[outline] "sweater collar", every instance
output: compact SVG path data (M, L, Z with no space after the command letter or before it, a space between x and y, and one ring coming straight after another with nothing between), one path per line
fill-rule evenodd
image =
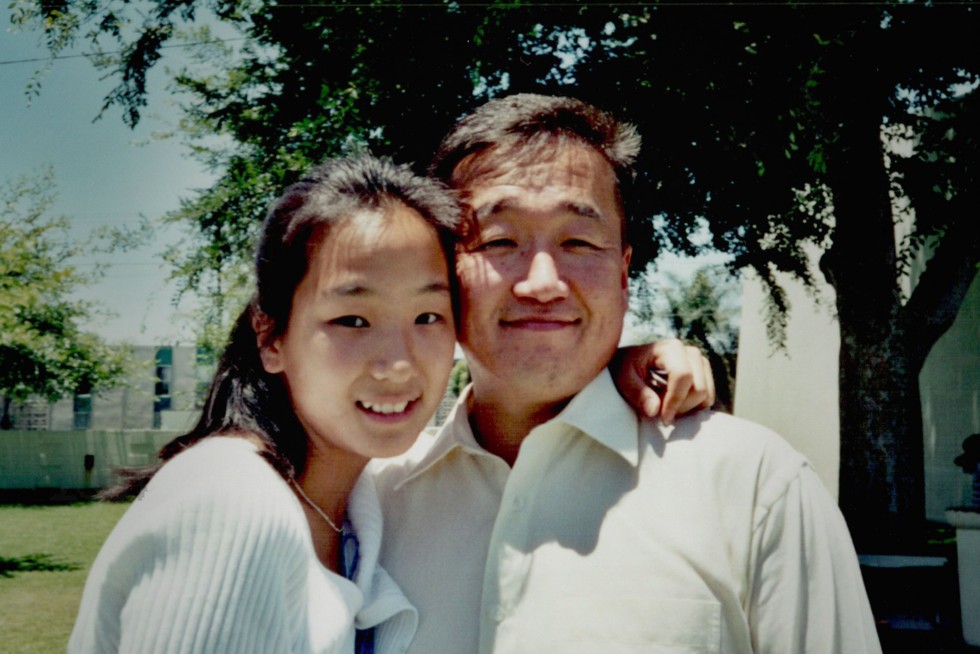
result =
M347 512L358 541L359 559L353 582L362 594L364 603L356 615L355 624L358 629L366 629L379 626L378 638L385 641L392 640L397 643L407 643L416 632L418 621L418 614L397 585L378 563L383 525L383 515L373 478L370 474L362 473L348 499Z

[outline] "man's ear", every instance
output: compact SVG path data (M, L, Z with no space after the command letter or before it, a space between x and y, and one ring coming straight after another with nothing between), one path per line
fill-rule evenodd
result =
M251 323L256 339L256 344L263 367L269 374L276 374L282 372L284 368L282 361L281 344L281 336L272 337L274 322L265 314L257 310L252 312Z
M624 290L628 291L629 283L629 267L632 255L632 248L629 244L623 247L622 268L622 276L621 283Z

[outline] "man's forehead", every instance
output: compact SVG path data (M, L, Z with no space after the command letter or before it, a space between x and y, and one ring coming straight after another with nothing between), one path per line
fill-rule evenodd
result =
M622 214L616 189L616 179L611 167L604 157L591 147L575 144L568 144L538 153L537 149L526 149L516 152L510 158L500 151L481 152L460 163L453 177L463 202L472 212L472 217L482 225L501 213L524 212L538 213L555 212L580 216L601 223L612 221L620 222Z
M609 184L616 185L615 174L609 162L596 150L590 146L575 142L568 142L560 144L554 143L542 146L493 147L467 156L457 165L453 175L453 185L464 192L468 189L482 186L511 185L531 190L567 186L587 186Z

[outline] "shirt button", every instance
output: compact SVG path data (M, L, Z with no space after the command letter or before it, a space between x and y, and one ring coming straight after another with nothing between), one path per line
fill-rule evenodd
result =
M491 610L491 614L494 621L498 622L502 622L506 617L506 613L503 607L498 606Z
M513 507L516 512L520 512L524 510L526 503L525 499L522 497L516 497L513 502Z

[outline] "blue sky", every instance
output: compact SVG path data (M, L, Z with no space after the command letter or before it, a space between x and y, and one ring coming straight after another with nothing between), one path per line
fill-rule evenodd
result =
M176 308L172 304L175 288L164 281L169 271L159 255L167 248L175 246L181 234L173 227L162 229L157 218L178 206L180 198L192 195L194 189L210 186L211 176L186 155L179 143L151 140L152 133L165 130L176 114L158 79L142 124L134 131L124 125L118 110L109 110L100 120L93 122L112 83L103 79L85 58L58 59L43 80L41 95L28 101L24 86L42 62L6 63L44 57L46 53L36 32L11 32L7 3L0 9L0 138L0 180L37 173L45 164L53 167L59 198L52 214L67 216L79 236L103 225L133 224L143 214L158 227L150 246L104 259L110 266L102 282L84 292L84 298L95 300L117 316L84 327L114 341L148 344L192 341L189 321L180 317L191 308L189 301Z

